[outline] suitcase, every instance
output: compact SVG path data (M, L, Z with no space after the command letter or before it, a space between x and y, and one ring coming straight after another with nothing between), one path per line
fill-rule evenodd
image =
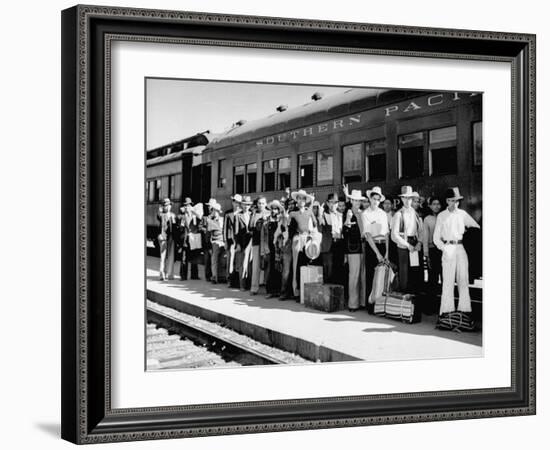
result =
M300 269L300 303L304 304L304 283L323 283L323 266L307 266L302 266Z
M373 279L372 289L369 295L368 302L369 304L373 304L377 301L383 300L384 293L390 290L391 283L392 283L395 277L395 271L391 264L387 261L383 261L376 266Z
M402 321L410 324L418 322L421 320L421 310L416 306L417 298L415 295L396 292L387 292L383 297L378 298L374 306L374 314Z
M476 329L475 324L471 317L471 314L459 311L455 311L443 315L439 317L437 322L436 327L440 329L456 331L473 331Z
M344 286L333 284L311 283L304 283L304 305L307 307L326 312L331 312L341 310L345 308L344 293Z

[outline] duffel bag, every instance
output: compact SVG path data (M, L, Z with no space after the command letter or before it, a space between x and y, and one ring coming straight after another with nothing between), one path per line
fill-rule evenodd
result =
M417 299L415 295L396 292L388 292L374 304L374 314L402 321L410 324L420 322L421 318L421 312L416 303Z
M460 311L453 311L455 312L446 313L439 316L436 326L437 328L445 330L460 331L475 331L475 322L471 319L471 315L468 313Z

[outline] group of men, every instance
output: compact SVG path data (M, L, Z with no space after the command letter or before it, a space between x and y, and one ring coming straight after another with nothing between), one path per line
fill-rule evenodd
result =
M177 216L172 212L170 199L165 199L159 210L160 279L174 279L174 261L180 260L180 279L186 280L190 269L190 279L199 279L198 261L205 265L204 277L213 283L225 282L231 287L249 291L256 296L264 283L267 297L278 297L282 300L300 298L300 267L304 265L323 266L324 283L345 284L347 305L350 312L364 308L372 314L372 304L368 301L372 288L376 265L388 260L398 267L398 290L405 293L427 292L435 299L439 292L442 278L440 315L455 311L454 288L456 280L459 293L458 311L472 312L468 284L468 256L461 241L467 227L480 227L471 216L458 206L462 198L457 187L449 188L445 195L446 209L440 213L442 202L436 197L428 199L430 213L423 218L420 214L420 195L409 186L403 186L399 195L401 207L395 211L391 199L387 199L377 185L364 194L359 190L350 191L344 184L342 197L333 192L321 205L312 195L303 190L292 192L287 189L283 198L269 202L263 195L255 199L237 194L232 197L232 209L222 214L221 204L210 198L205 212L201 204L193 205L191 198L186 198ZM428 269L428 281L424 282L424 261ZM424 305L424 312L435 313L428 305Z

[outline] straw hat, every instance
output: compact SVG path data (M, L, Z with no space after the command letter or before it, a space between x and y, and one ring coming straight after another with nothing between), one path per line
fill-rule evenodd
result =
M244 196L243 198L242 196L241 204L246 205L252 205L253 202L252 201L250 196Z
M184 200L183 204L184 206L189 205L193 205L193 203L191 199L192 198L186 197Z
M296 201L297 199L297 197L301 196L306 198L306 202L310 202L313 201L314 197L306 192L306 191L301 189L299 190L291 193L291 195L292 199Z
M281 202L275 199L276 200L272 200L268 205L268 208L270 209L277 208L280 212L283 208Z
M214 210L215 210L221 213L222 211L221 203L220 205L217 201L216 203L210 205L211 209Z
M231 200L239 203L242 202L242 196L240 194L236 194L232 196L231 195Z
M361 190L353 190L350 192L352 193L347 196L350 200L357 200L361 201L363 200L367 200L367 198L363 196Z
M465 198L462 196L461 195L458 187L450 187L452 188L448 188L445 194L445 198L448 199L459 200Z
M313 260L319 257L320 255L321 246L322 234L318 232L314 233L311 233L311 237L307 241L304 248L304 253L308 259Z
M169 198L165 198L164 200L163 198L162 204L163 206L167 206L172 204L171 200Z
M401 197L419 197L419 195L417 192L413 191L411 186L402 186L401 190L401 194L398 195Z
M367 198L371 199L371 195L376 194L378 194L380 197L380 202L384 202L385 198L386 197L382 194L381 189L379 186L376 186L371 189L372 190L367 190L366 193Z
M212 198L210 198L208 202L207 201L206 205L212 207L217 203L216 199Z

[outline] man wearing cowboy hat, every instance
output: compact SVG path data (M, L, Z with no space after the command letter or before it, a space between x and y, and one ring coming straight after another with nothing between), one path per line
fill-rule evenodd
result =
M249 288L250 282L251 269L249 264L250 258L250 249L248 249L252 236L252 234L249 229L249 225L251 216L250 208L252 204L251 196L243 196L241 203L241 211L236 214L234 234L236 246L235 249L235 269L239 274L239 282L241 291Z
M158 240L160 249L160 261L159 274L160 280L170 279L174 279L174 267L175 245L173 237L176 220L175 214L171 211L172 203L169 198L165 198L162 202L158 212L157 217L160 223L160 231L158 236Z
M413 199L419 197L418 193L413 191L412 186L402 186L400 197L403 205L401 209L394 214L391 226L391 237L397 246L399 271L399 288L402 293L408 293L419 292L422 288L423 280L422 253L422 247L423 225L420 217L412 206Z
M212 207L217 204L216 199L210 198L208 202L205 204L207 208L207 214L202 218L201 223L201 230L203 234L204 268L205 266L205 278L207 281L211 281L212 273L212 248L210 235L210 231L208 231L208 219L212 214Z
M455 279L458 286L459 297L458 311L468 313L472 312L468 283L469 279L468 270L468 257L462 242L463 235L467 227L480 228L476 221L465 211L459 208L459 201L464 198L460 195L458 186L447 189L445 197L447 205L447 209L441 212L437 217L433 239L434 244L442 251L442 276L443 280L440 313L441 315L455 311L454 290Z
M256 295L259 290L261 267L260 249L262 229L264 224L269 217L269 212L267 209L267 199L263 196L257 197L256 206L256 210L252 215L249 224L249 229L252 235L252 262L251 285L251 294Z
M300 267L307 264L307 258L304 253L305 245L311 229L317 226L316 219L311 209L306 208L306 203L312 203L315 197L302 190L292 192L291 197L296 203L296 210L289 213L289 235L292 240L293 276L293 292L295 298L299 298L300 274Z
M344 249L347 259L349 269L348 284L348 308L350 312L357 311L360 307L365 305L365 284L366 286L363 244L362 236L364 235L361 205L365 198L362 194L360 190L352 190L350 195L345 184L344 186L344 192L347 198L351 203L351 209L346 210L343 226Z
M221 278L225 277L225 274L221 274L219 269L221 260L225 255L225 245L223 239L223 219L221 216L221 205L217 202L210 204L211 214L207 219L207 229L210 235L211 246L212 250L211 259L211 268L212 272L211 281L214 284L218 283Z
M187 280L188 276L188 267L191 266L191 280L199 280L198 271L198 266L196 262L200 252L200 249L191 249L190 239L200 239L200 221L196 212L193 208L193 203L190 197L186 197L180 210L182 214L178 216L178 221L182 236L183 248L182 262L180 268L180 276L182 280Z
M279 295L281 289L282 259L282 246L276 247L276 243L275 234L279 226L280 217L283 210L282 204L277 200L273 200L268 205L270 213L268 218L264 221L261 234L260 247L260 257L265 263L265 275L266 295L268 299Z
M384 202L385 198L379 186L375 186L370 190L366 190L366 195L370 202L369 207L363 211L361 215L363 222L364 235L366 240L365 251L366 286L365 291L366 298L365 303L368 311L372 312L373 305L368 302L369 297L372 289L375 267L381 262L388 259L389 251L389 228L388 217L385 211L379 207L380 203Z
M227 266L227 279L229 287L238 288L239 286L238 273L235 269L235 223L236 215L240 210L242 198L241 194L236 194L231 196L232 204L232 210L226 212L224 216L224 225L223 230L225 246L228 259Z

